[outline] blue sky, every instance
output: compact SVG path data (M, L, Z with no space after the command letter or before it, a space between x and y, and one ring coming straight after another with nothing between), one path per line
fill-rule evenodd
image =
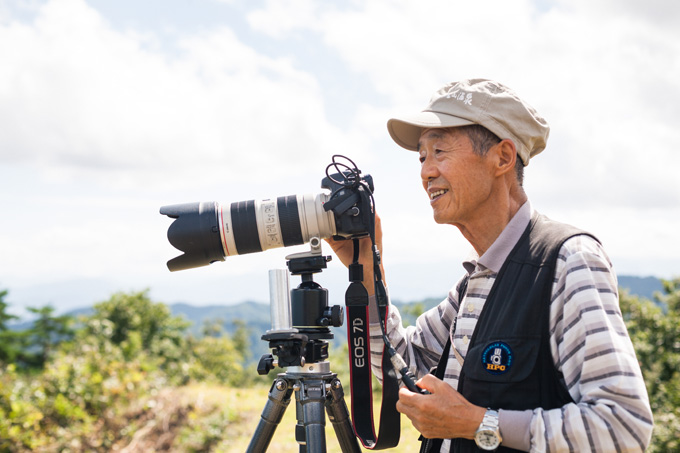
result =
M671 3L603 0L483 2L381 0L373 2L292 0L0 1L0 288L10 290L7 299L16 313L26 306L54 305L61 311L106 299L114 291L149 289L154 300L201 304L267 300L267 269L283 267L285 255L305 249L298 247L233 258L205 268L170 274L164 263L176 254L164 236L170 221L157 213L161 205L193 201L228 202L318 191L325 167L335 152L349 156L375 178L377 207L384 221L387 280L393 297L405 300L444 295L462 272L460 263L470 247L454 227L436 225L420 184L417 157L391 143L384 124L392 114L422 110L433 91L446 82L471 77L494 78L512 87L547 119L552 127L548 147L526 170L526 189L535 208L552 217L590 230L602 240L619 274L669 278L680 274L680 189L676 133L680 117L680 7ZM318 279L340 304L347 271L336 261Z

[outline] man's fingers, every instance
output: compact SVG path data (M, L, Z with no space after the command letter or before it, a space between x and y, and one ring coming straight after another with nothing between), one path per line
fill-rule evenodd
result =
M444 382L433 375L429 374L418 380L416 384L420 387L428 391L433 394L437 393L437 389L439 389Z

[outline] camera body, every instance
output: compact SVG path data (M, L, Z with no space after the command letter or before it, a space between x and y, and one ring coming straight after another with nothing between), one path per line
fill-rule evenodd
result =
M167 232L169 243L184 253L167 262L170 272L208 265L216 261L223 261L228 256L259 252L273 248L303 244L308 242L314 237L323 238L350 239L365 236L369 234L374 213L372 204L373 182L371 175L362 176L358 170L351 170L329 175L322 180L321 187L330 191L329 193L284 196L276 199L253 200L223 204L215 202L199 202L162 206L159 213L174 219Z
M351 187L347 187L338 182L337 175L327 177L322 180L321 187L331 191L330 199L324 204L324 210L333 212L336 233L332 236L336 239L349 239L361 237L368 235L374 207L370 205L370 197L374 189L372 177L368 175L363 176L360 183ZM368 189L369 193L365 194Z

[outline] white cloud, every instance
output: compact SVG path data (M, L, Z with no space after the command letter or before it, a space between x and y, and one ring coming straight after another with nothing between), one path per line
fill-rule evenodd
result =
M228 28L213 30L200 35L180 36L176 42L177 53L170 55L147 43L153 40L138 33L123 33L116 30L81 0L53 0L44 5L33 23L15 22L0 28L0 53L5 70L0 73L0 114L5 128L0 137L0 157L6 162L40 162L52 175L65 172L64 179L93 171L107 173L116 181L139 185L171 176L188 184L198 184L210 178L252 178L254 169L263 177L271 177L276 172L295 171L300 160L320 165L328 159L316 151L323 147L330 153L347 147L343 135L325 120L323 100L318 85L312 76L294 69L286 58L266 58L242 43Z
M391 143L384 125L389 115L423 108L433 90L449 80L479 76L495 78L512 87L538 109L553 125L548 149L527 168L527 189L535 207L551 216L589 229L602 238L621 272L658 273L679 265L680 247L671 235L680 228L680 186L674 172L680 163L674 144L680 109L680 31L676 28L679 7L654 0L656 8L611 0L541 3L492 0L485 3L433 1L316 2L311 0L224 2L227 13L244 14L227 25L184 28L181 17L164 16L164 30L135 28L123 29L82 0L52 0L30 3L31 15L0 2L0 200L4 216L0 235L0 285L109 277L135 285L156 285L169 302L193 281L205 294L216 288L225 294L203 296L212 302L241 300L242 281L259 281L253 276L272 263L280 265L287 250L236 258L216 268L168 274L163 263L176 253L163 237L170 220L158 215L158 206L179 202L215 199L226 202L318 190L322 171L333 153L347 154L376 179L376 201L385 223L386 263L403 270L387 278L393 291L418 291L403 275L436 275L455 280L460 270L457 263L469 247L452 227L435 225L420 186L416 156ZM135 8L134 0L120 1L118 8ZM200 17L201 4L197 2L193 16Z
M650 3L602 1L561 2L538 7L532 2L506 2L499 0L481 4L440 1L419 2L397 1L354 3L350 6L321 8L304 1L300 18L279 19L284 8L301 2L266 2L264 7L250 15L252 25L260 32L281 38L305 31L317 37L342 57L354 73L365 75L372 81L375 89L386 96L393 111L410 111L423 108L430 94L446 81L475 76L495 78L512 87L538 109L551 123L552 131L548 149L527 168L527 188L536 206L567 222L588 219L587 226L610 234L613 252L630 266L630 257L655 256L663 249L671 255L680 254L679 246L658 234L658 229L675 232L680 226L680 184L675 174L680 164L680 155L675 150L675 136L680 113L680 30L677 26L680 8L667 2ZM649 257L636 269L655 266ZM631 238L646 238L632 245ZM404 194L413 204L418 199ZM387 142L383 121L380 127ZM668 211L660 218L659 210Z
M548 150L537 159L550 161L552 170L546 180L560 183L554 185L574 189L589 202L593 191L612 195L599 202L639 206L639 193L653 196L655 205L677 206L680 193L674 175L680 156L674 152L673 138L680 111L680 31L676 28L659 27L651 19L658 13L639 14L641 9L632 1L616 14L603 15L612 3L592 2L557 5L541 13L529 2L506 2L499 0L485 3L483 8L473 3L455 3L446 1L418 3L402 1L357 3L342 10L334 8L320 9L311 2L267 2L265 8L251 14L251 22L259 31L279 37L305 30L317 33L328 46L338 52L355 72L368 75L376 88L391 99L391 105L414 109L422 108L433 90L444 81L478 75L496 78L514 88L548 118L554 129ZM280 20L283 9L302 5L302 13L297 19ZM582 192L570 182L577 173L583 179ZM679 14L672 5L665 5L671 16Z
M309 1L300 20L290 21L280 20L280 10L293 5L288 2L268 1L263 9L250 13L251 23L259 32L279 37L305 30L321 34L323 42L341 55L352 70L369 76L376 90L389 96L397 105L414 102L419 106L424 106L423 93L429 93L451 78L485 75L492 76L501 68L511 63L520 43L524 44L533 11L531 4L525 1L516 2L490 1L481 10L478 4L442 1L417 2L401 1L355 2L344 9L335 8L317 9ZM513 16L512 24L506 19Z
M178 253L164 239L170 220L157 214L160 205L191 201L215 199L226 202L320 190L319 183L331 154L349 149L350 139L326 120L323 97L314 76L296 69L287 58L267 57L240 41L231 29L219 28L192 35L177 34L170 53L165 53L151 35L136 31L118 31L82 0L54 0L38 5L33 16L21 20L10 17L0 21L0 109L0 148L3 224L0 234L0 287L97 279L124 285L159 285L166 294L173 294L167 287L202 278L196 273L170 279L164 262ZM199 273L219 281L227 274L254 273L268 257L240 258L237 265ZM234 295L201 295L214 302L242 300L243 287Z

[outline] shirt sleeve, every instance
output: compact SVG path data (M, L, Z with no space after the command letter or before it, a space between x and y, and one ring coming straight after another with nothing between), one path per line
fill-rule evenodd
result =
M385 324L388 337L391 343L407 364L412 372L419 378L429 373L430 369L437 364L448 339L451 325L458 312L457 284L440 304L419 316L415 326L403 327L401 316L397 307L390 303L387 318ZM371 357L372 371L378 379L382 381L381 359L384 344L382 338L381 328L377 316L374 297L370 298L371 309L370 329L371 337Z
M644 451L650 442L653 424L651 408L641 371L619 307L617 283L610 261L599 243L590 237L584 235L568 239L561 249L557 263L550 311L551 351L555 364L564 377L567 388L574 402L553 410L534 409L531 421L531 451Z

